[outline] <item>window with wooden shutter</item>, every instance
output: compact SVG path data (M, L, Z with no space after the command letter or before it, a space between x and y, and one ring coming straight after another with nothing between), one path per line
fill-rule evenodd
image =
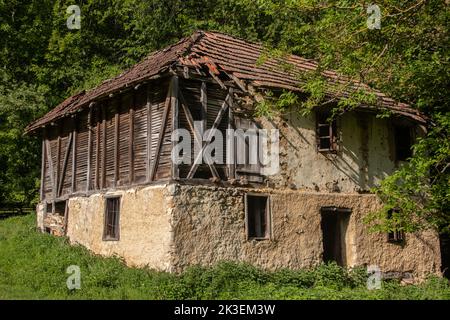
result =
M261 166L259 158L260 144L258 133L258 127L252 120L244 118L237 117L235 118L236 132L236 169L238 173L247 174L255 174L259 175L261 171ZM242 130L243 134L239 134L240 130Z
M316 113L316 127L317 149L320 152L337 152L337 128L335 119L330 121L330 115L327 113Z
M105 217L104 226L104 231L103 240L119 240L119 229L120 207L120 197L111 197L106 199Z

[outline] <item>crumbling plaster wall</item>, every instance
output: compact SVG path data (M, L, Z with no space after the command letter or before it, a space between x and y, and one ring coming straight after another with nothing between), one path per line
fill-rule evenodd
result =
M167 190L165 186L152 186L143 188L134 188L123 191L116 191L103 194L95 194L88 197L69 198L69 207L67 235L72 243L77 243L86 247L95 253L107 256L117 255L124 258L127 264L135 266L146 266L156 269L170 271L170 247L172 236L170 221L170 211L166 204ZM103 241L105 205L105 196L121 196L120 219L120 239L116 241Z
M364 215L380 207L376 196L368 194L348 194L316 193L288 190L261 189L257 191L271 196L271 214L272 236L271 240L247 240L245 224L244 196L246 192L255 192L255 189L210 187L204 186L176 186L171 201L173 201L173 263L174 270L179 271L191 264L212 265L222 260L243 261L269 269L287 267L295 269L314 266L322 262L322 237L320 208L326 206L334 206L352 209L346 237L347 266L364 265L378 265L383 271L412 272L418 275L438 271L440 265L438 237L432 231L419 234L407 234L406 244L402 247L388 242L385 233L369 233L367 226L362 222Z
M291 112L283 119L275 119L271 121L260 119L263 128L276 128L280 129L280 173L269 178L276 186L321 192L335 192L354 193L367 192L388 174L392 173L396 166L393 157L393 146L389 120L376 118L374 114L357 112L348 112L337 118L338 144L338 153L322 153L317 151L316 144L316 122L314 113L304 116L300 116L295 112Z

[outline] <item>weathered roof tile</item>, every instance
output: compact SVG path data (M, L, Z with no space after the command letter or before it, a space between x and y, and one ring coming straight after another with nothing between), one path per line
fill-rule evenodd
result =
M210 64L229 74L233 75L241 80L247 81L255 86L277 88L300 91L299 82L299 73L315 70L319 65L314 61L293 55L277 59L270 57L259 61L264 49L262 45L245 41L222 33L198 31L191 36L184 38L175 44L151 54L142 61L116 77L103 82L97 87L89 91L79 93L67 99L44 116L32 123L26 128L26 132L32 132L47 124L77 111L87 106L90 102L155 76L165 71L173 64L195 66ZM399 114L407 116L421 122L426 121L420 113L406 104L397 102L378 91L370 89L367 85L355 82L352 86L373 92L377 97L379 107L387 108ZM349 80L333 71L326 71L321 73L332 82L344 83ZM292 68L284 68L280 65L280 61L290 64ZM348 92L339 92L339 96L348 96Z

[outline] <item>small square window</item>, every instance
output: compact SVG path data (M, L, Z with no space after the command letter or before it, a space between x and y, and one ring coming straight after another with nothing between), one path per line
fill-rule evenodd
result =
M405 235L404 231L398 230L394 230L396 231L390 231L387 236L388 242L395 243L403 243L405 240ZM392 209L388 211L388 219L392 219L393 214L396 213L400 212L400 210L398 209Z
M120 197L112 197L106 199L105 217L104 226L104 231L103 240L119 240L119 229L120 207Z
M55 213L53 214L58 215L63 217L65 216L66 206L66 201L57 201L59 202L55 202Z
M336 133L337 131L336 124L336 120L329 121L330 114L326 113L316 113L316 130L317 144L317 148L319 152L335 152L337 149L337 137Z
M261 240L270 238L270 212L269 197L262 195L251 195L247 194L245 199L246 209L246 215L247 235L248 239L252 239Z

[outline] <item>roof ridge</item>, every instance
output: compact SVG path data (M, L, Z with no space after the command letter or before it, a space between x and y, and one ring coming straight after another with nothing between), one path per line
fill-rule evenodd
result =
M77 93L65 100L45 115L31 123L24 131L28 132L33 131L49 122L53 121L82 108L99 97L113 92L134 83L148 79L162 72L176 63L186 66L195 64L197 59L201 56L206 57L225 71L235 75L237 79L253 82L254 86L286 88L297 91L301 88L292 88L292 83L297 81L292 74L282 70L272 70L270 66L257 65L256 57L269 47L268 43L250 41L237 36L217 31L206 31L199 29L189 35L168 46L152 52L143 59L114 77L105 80L97 86L86 91ZM417 115L417 118L423 118L418 111L407 104L403 104L389 97L379 90L360 81L356 81L355 85L361 85L377 95L380 103L385 107L393 109L401 109L406 112ZM294 53L289 53L281 59L292 65L297 73L317 68L318 61L312 59L308 59ZM325 76L331 80L340 82L341 78L345 80L348 76L338 73L334 70L323 70ZM197 61L202 64L206 61ZM192 55L193 60L188 58Z

